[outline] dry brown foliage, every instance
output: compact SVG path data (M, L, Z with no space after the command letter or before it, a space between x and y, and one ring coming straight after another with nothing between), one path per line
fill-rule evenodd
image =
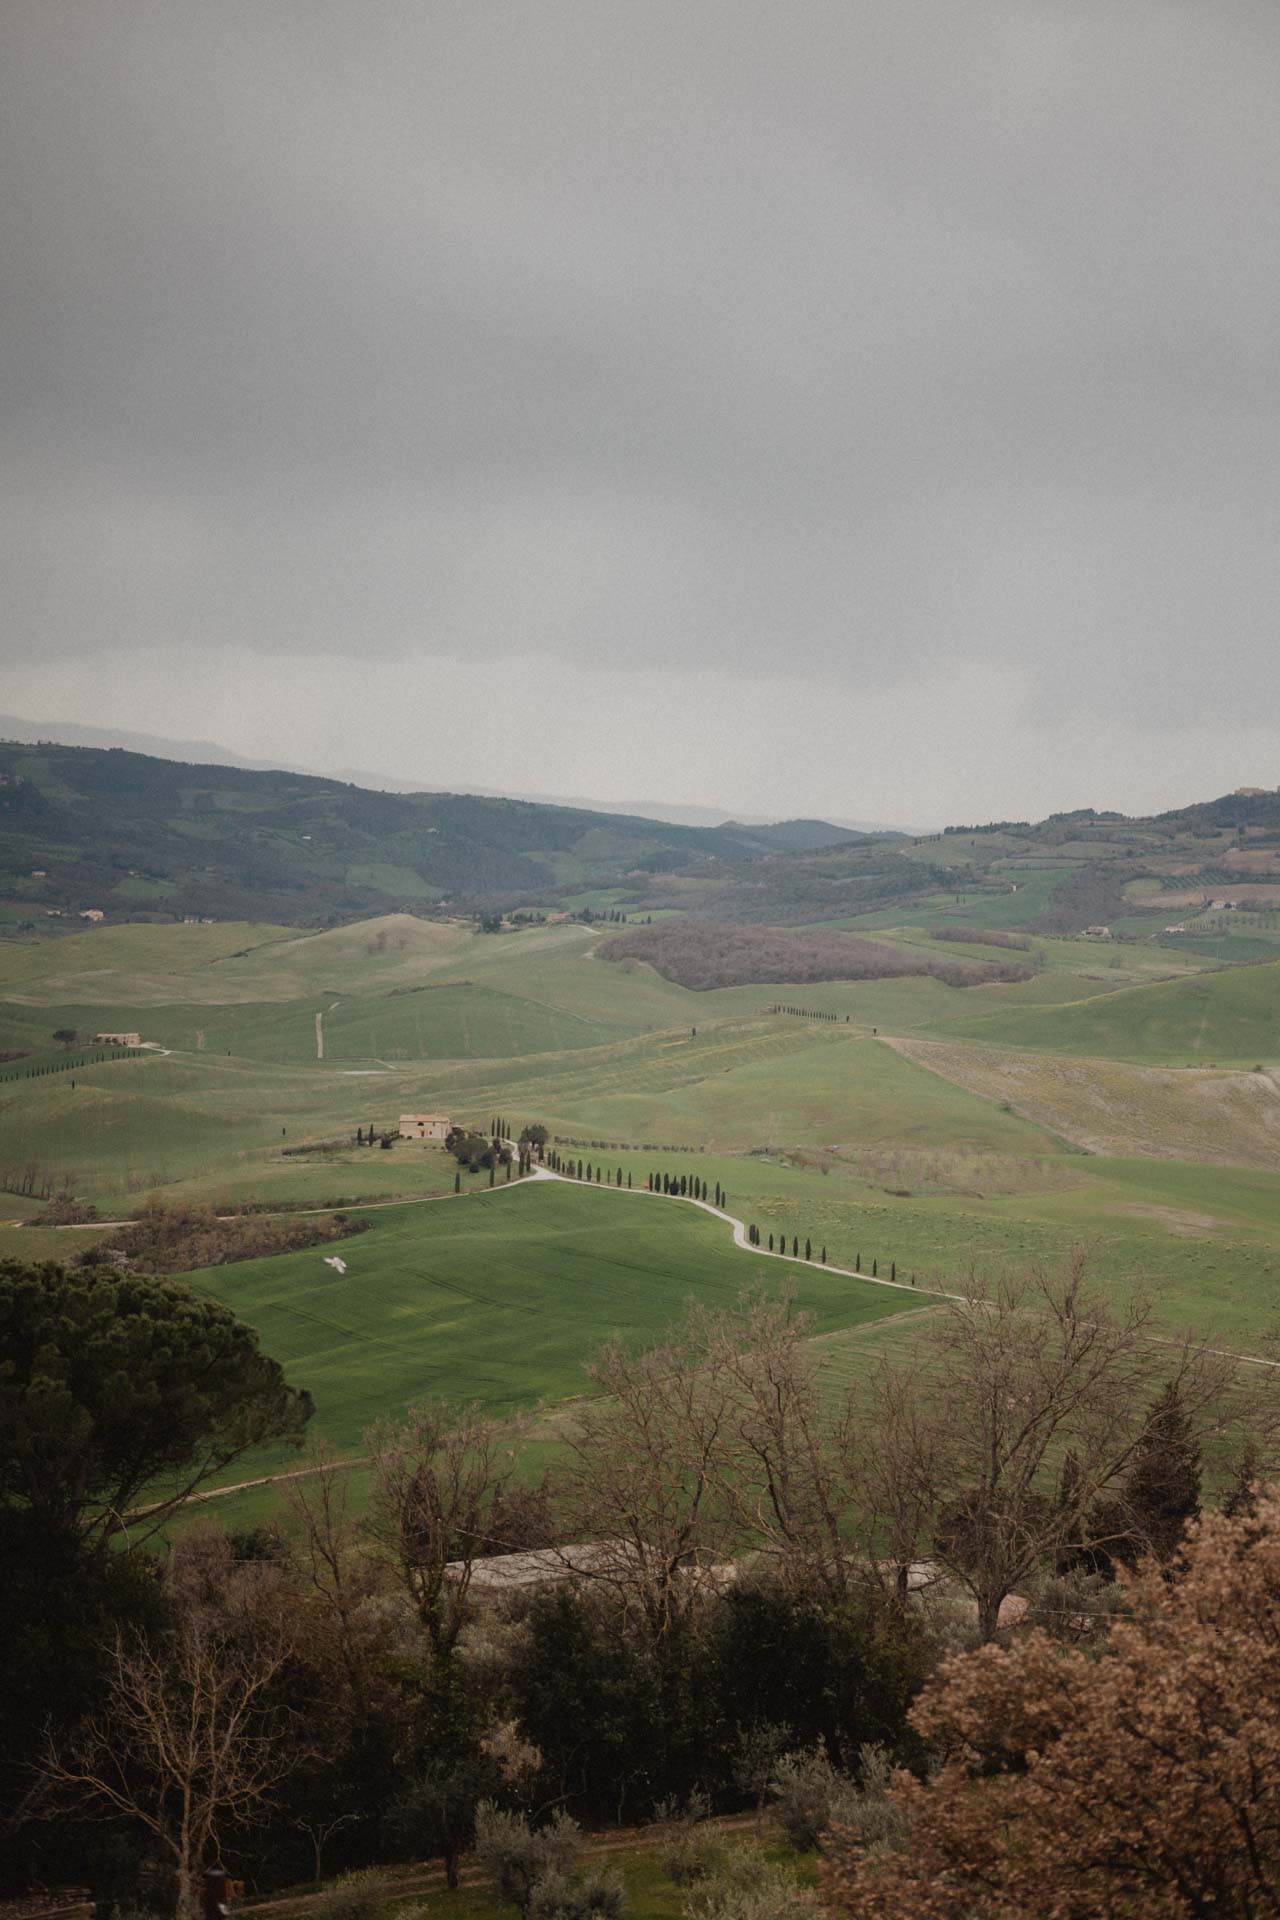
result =
M363 1230L363 1224L335 1216L290 1217L248 1213L220 1219L209 1206L167 1206L154 1200L142 1209L137 1218L79 1256L82 1264L110 1264L119 1269L156 1274L176 1273L298 1250L337 1241Z
M913 1721L948 1757L927 1786L898 1774L892 1794L908 1825L901 1850L870 1853L848 1836L835 1836L825 1869L828 1900L863 1920L1183 1920L1212 1914L1250 1920L1280 1913L1280 1491L1272 1488L1250 1516L1208 1515L1193 1529L1174 1580L1150 1561L1128 1583L1129 1616L1113 1626L1100 1654L1090 1654L1034 1633L1005 1650L990 1646L948 1662L913 1710Z

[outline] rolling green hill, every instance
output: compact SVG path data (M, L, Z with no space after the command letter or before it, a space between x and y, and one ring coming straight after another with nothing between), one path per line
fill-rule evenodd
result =
M748 860L781 845L864 841L846 829L803 822L759 829L737 825L701 829L521 801L442 793L392 794L312 776L169 761L121 750L0 743L0 880L6 896L38 916L43 908L246 918L310 925L409 906L435 909L445 900L470 906L496 901L538 904L607 878L678 869L700 860Z
M946 1023L945 1031L952 1037L1051 1052L1177 1065L1269 1065L1280 1061L1280 960L1135 987L1056 1007L1027 1007Z
M855 833L820 821L690 827L572 807L460 794L379 792L316 776L165 760L117 749L0 743L0 924L51 930L46 915L100 908L110 919L242 919L312 927L397 911L487 913L571 905L636 912L691 911L719 920L777 927L882 917L1064 934L1104 921L1130 933L1153 934L1217 897L1249 909L1249 925L1196 930L1219 941L1237 934L1280 954L1280 795L1238 794L1147 820L1084 809L1036 823L1008 822L921 836Z

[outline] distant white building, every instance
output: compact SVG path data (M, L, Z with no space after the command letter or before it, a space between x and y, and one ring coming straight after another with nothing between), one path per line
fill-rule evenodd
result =
M1107 939L1111 938L1109 926L1098 924L1090 926L1085 929L1085 936L1090 938Z
M450 1116L442 1114L401 1114L399 1121L399 1137L403 1139L424 1140L445 1140L453 1124Z
M95 909L88 909L80 912L79 917L95 924L101 922L105 918L103 910Z
M142 1045L139 1032L101 1032L94 1035L95 1043L108 1044L132 1048L137 1048Z

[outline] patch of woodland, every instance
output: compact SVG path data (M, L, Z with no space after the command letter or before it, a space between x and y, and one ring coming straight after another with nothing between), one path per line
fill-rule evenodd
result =
M907 953L857 935L832 930L796 931L691 918L637 927L607 940L597 949L600 957L617 962L631 959L644 961L673 983L698 991L743 984L878 979L927 975L955 987L1031 979L1031 968L1018 963L960 964Z
M929 930L933 940L948 942L972 944L1026 952L1031 949L1031 941L1027 936L1011 932L983 929L957 923L947 923Z
M186 1271L295 1251L337 1242L365 1230L366 1223L353 1221L340 1214L301 1217L255 1214L221 1218L210 1207L154 1204L144 1207L130 1224L112 1230L111 1235L80 1254L80 1266L110 1266L119 1270L158 1275Z
M1126 898L1123 889L1127 881L1148 877L1146 867L1136 863L1112 862L1105 867L1087 866L1066 873L1055 884L1045 909L1028 924L1028 929L1036 933L1066 935L1081 931L1090 925L1104 924L1133 910L1133 902Z

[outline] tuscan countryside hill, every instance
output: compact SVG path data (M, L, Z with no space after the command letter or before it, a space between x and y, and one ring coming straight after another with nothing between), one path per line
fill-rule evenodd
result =
M860 834L818 820L702 828L475 795L378 793L321 777L162 760L120 750L0 743L0 911L11 926L94 909L116 918L267 918L286 925L319 926L387 911L500 910L567 905L591 889L609 888L609 904L634 913L680 910L738 923L794 925L889 914L895 921L957 919L968 925L1066 934L1098 924L1151 938L1192 915L1182 943L1215 958L1223 927L1200 911L1212 899L1250 912L1220 957L1249 958L1248 934L1260 958L1280 894L1280 794L1251 791L1144 820L1087 810L1040 821L953 828L936 835Z
M345 1279L307 1248L194 1268L191 1284L233 1304L316 1397L320 1430L353 1459L368 1421L448 1382L498 1408L542 1405L547 1425L598 1337L652 1332L690 1296L725 1300L754 1279L794 1286L839 1373L916 1334L931 1290L1008 1264L1054 1266L1079 1244L1115 1298L1149 1287L1170 1334L1189 1328L1251 1351L1268 1338L1280 1292L1280 800L1243 794L1143 821L1102 814L867 840L821 827L687 829L468 796L372 794L326 781L80 749L7 747L0 756L9 929L0 951L0 1170L7 1192L4 1251L75 1257L141 1209L348 1209L366 1228L347 1248ZM592 1180L497 1193L435 1143L395 1139L401 1113L438 1112L471 1127L545 1125L549 1149ZM727 1223L635 1192L664 1171L723 1189L728 1214L759 1229L761 1256L734 1246ZM141 1048L110 1047L98 1034L137 1034ZM92 903L106 923L83 929L74 914ZM288 1464L278 1451L251 1464L264 1474Z

